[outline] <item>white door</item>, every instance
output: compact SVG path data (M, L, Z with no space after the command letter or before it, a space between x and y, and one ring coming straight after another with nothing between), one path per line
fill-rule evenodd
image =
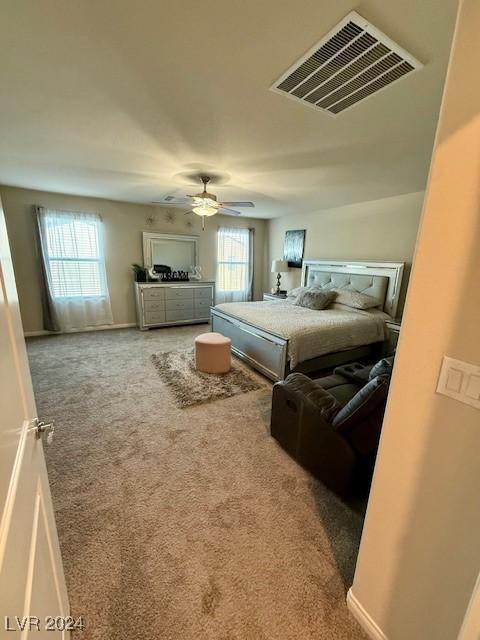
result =
M36 639L69 637L68 631L54 630L64 626L63 619L69 614L69 607L41 439L37 437L35 404L22 327L3 210L0 202L0 598L0 638Z

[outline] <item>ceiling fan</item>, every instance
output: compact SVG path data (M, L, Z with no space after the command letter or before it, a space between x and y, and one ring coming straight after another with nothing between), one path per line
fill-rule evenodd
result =
M209 175L200 175L199 178L203 184L203 191L194 195L188 195L179 198L169 195L164 198L163 201L154 201L153 204L168 204L181 206L192 205L191 211L197 215L202 217L202 222L207 217L220 213L234 216L241 215L241 212L231 208L229 206L240 207L255 207L254 203L247 201L239 201L219 202L216 195L207 191L207 186L211 179Z

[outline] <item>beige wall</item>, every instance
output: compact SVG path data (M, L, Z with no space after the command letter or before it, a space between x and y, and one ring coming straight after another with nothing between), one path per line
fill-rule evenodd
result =
M480 66L480 43L478 37L480 6L479 0L464 0L448 78L423 216L375 474L352 592L354 596L389 640L456 640L480 567L480 411L435 392L444 354L480 366L480 83L472 82Z
M255 267L254 290L256 299L261 299L262 292L273 286L275 276L269 273L270 260L282 256L285 229L307 228L305 258L310 259L362 259L402 261L407 262L406 283L414 245L424 193L416 193L297 216L278 218L270 221L220 216L207 222L206 232L202 232L199 218L169 209L101 199L59 194L2 186L0 190L4 206L14 262L25 332L41 331L43 327L38 282L38 264L34 249L34 228L33 205L101 213L105 227L107 273L115 325L135 322L132 278L129 264L142 261L141 231L147 230L200 235L199 255L205 278L215 278L216 231L219 226L247 226L255 228ZM282 280L286 288L298 285L300 278L300 270L292 270ZM147 225L146 218L153 213L157 222L151 227ZM165 220L168 211L174 211L175 219L173 223ZM193 222L193 228L186 228L187 219Z
M402 307L412 259L423 200L423 191L369 202L364 202L338 208L324 210L305 215L278 218L269 221L269 262L267 266L266 283L270 283L268 289L274 285L275 275L269 273L271 260L282 258L285 233L287 229L306 229L305 259L325 259L376 260L400 261L406 263L406 272L403 291L400 300L400 311ZM288 289L300 284L301 269L292 269L282 277L282 288Z
M142 244L141 233L145 230L199 235L199 261L206 279L215 279L216 233L219 226L255 227L255 270L254 287L255 297L262 298L264 267L264 248L266 236L266 221L222 216L206 221L206 232L201 231L201 219L194 215L186 216L180 211L175 211L174 223L166 221L166 213L175 210L156 207L99 199L42 192L3 186L0 190L5 212L19 295L23 323L25 332L41 331L43 327L41 305L38 282L38 262L35 254L33 205L42 205L46 207L100 213L103 219L105 228L105 244L107 276L111 299L114 324L135 323L135 315L133 291L133 278L130 268L132 262L142 262ZM152 226L147 225L146 218L153 213L158 221ZM194 224L191 229L186 226L188 219Z

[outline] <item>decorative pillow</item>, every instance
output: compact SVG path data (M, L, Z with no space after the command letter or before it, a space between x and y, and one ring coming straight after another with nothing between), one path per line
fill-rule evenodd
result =
M381 306L381 301L371 296L353 290L345 289L332 289L337 293L336 302L342 304L355 308L364 310L375 307Z
M335 299L336 293L332 291L325 291L318 289L310 288L300 293L293 302L294 305L304 307L313 310L323 310Z
M301 286L290 290L287 293L287 298L294 298L298 297L299 294L305 291L313 290L317 291L321 291L325 290L320 287L316 286Z
M369 375L369 381L380 375L386 375L391 376L393 368L393 357L391 358L385 358L376 363L371 369Z
M287 298L296 298L300 293L309 289L309 287L297 287L293 289L292 289L287 292Z
M352 429L355 425L364 420L376 409L383 403L385 403L387 398L390 379L389 375L379 375L371 380L362 388L358 392L335 416L332 425L340 433L346 433Z

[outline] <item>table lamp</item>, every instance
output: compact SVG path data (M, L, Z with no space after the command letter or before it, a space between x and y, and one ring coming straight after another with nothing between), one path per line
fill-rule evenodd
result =
M277 282L276 295L279 295L281 293L280 289L281 273L284 273L288 271L288 263L284 260L272 260L271 273L277 273Z

